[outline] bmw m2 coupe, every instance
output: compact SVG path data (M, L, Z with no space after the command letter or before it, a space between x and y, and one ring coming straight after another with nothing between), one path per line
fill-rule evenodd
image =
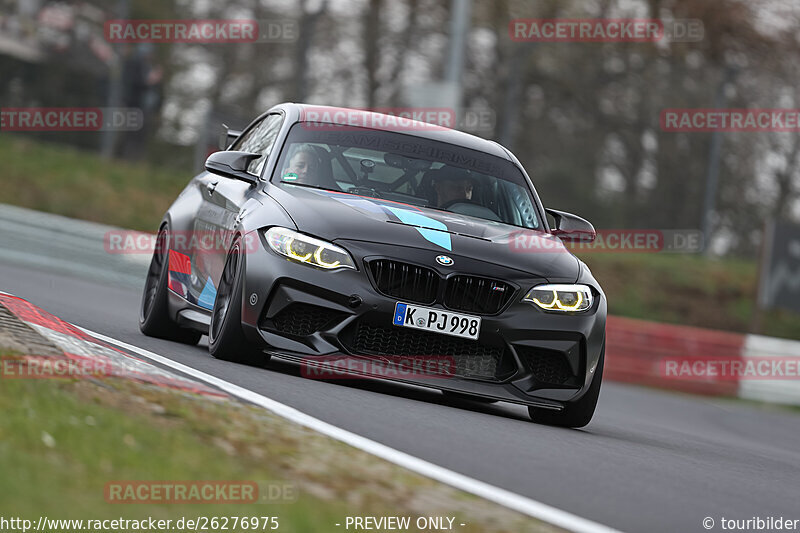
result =
M525 405L535 422L571 427L586 426L595 412L603 371L607 305L605 295L585 264L573 255L564 240L593 240L595 229L579 216L543 207L532 182L515 156L497 143L438 126L364 111L282 104L260 116L241 132L226 132L224 149L209 156L203 172L192 180L168 210L159 229L141 304L140 329L148 335L194 344L207 333L211 355L222 360L263 365L272 356L294 360L310 368L345 368L354 375L413 383L479 402L505 401ZM374 370L394 365L395 373Z

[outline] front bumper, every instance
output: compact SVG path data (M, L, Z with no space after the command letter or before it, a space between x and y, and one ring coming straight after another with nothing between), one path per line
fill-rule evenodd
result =
M248 338L271 354L301 362L309 368L335 360L340 367L367 368L363 365L348 365L346 359L362 360L366 357L388 360L393 356L450 355L456 362L456 376L393 375L354 371L364 377L375 377L539 407L561 409L565 403L579 399L589 387L602 351L605 336L606 304L604 296L598 291L592 310L574 315L547 313L520 301L531 287L547 281L515 270L452 254L455 267L441 267L435 263L436 251L354 241L336 241L353 255L359 270L324 271L288 260L273 253L261 239L262 248L246 255L242 318L244 331ZM376 289L367 262L376 258L386 258L429 266L442 276L468 274L503 280L515 287L515 292L501 312L493 315L483 315L479 340L471 341L394 326L392 320L398 299L385 296ZM425 306L446 310L441 302Z

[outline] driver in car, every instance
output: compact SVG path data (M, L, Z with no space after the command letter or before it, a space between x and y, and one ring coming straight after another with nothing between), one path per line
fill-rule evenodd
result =
M298 149L289 161L288 166L281 175L283 180L288 181L297 181L303 183L309 183L309 176L313 177L319 168L320 164L319 159L313 148L306 145Z
M436 206L440 208L444 208L461 201L471 201L473 192L473 182L468 178L450 175L437 179L433 185L437 198Z

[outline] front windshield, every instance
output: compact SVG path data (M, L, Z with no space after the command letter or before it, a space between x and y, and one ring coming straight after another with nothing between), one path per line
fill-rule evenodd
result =
M491 155L454 145L399 133L325 124L299 123L292 128L284 145L273 179L281 183L313 187L405 203L537 230L540 226L531 192L521 171L511 162Z

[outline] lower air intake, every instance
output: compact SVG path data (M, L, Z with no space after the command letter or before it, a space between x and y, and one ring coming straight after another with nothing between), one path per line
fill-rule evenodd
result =
M344 317L344 313L309 304L299 303L293 303L282 310L271 320L273 329L279 333L298 336L307 336L324 329L336 321Z
M517 351L526 366L531 372L536 380L543 383L557 385L577 385L576 377L571 370L569 362L564 354L556 351L526 347L517 347Z
M351 331L350 339L345 344L349 351L358 355L373 355L405 357L412 356L452 357L455 364L454 376L497 381L509 376L514 371L503 364L506 351L502 346L488 346L477 342L435 333L422 332L394 326L379 325L362 320L356 323Z

